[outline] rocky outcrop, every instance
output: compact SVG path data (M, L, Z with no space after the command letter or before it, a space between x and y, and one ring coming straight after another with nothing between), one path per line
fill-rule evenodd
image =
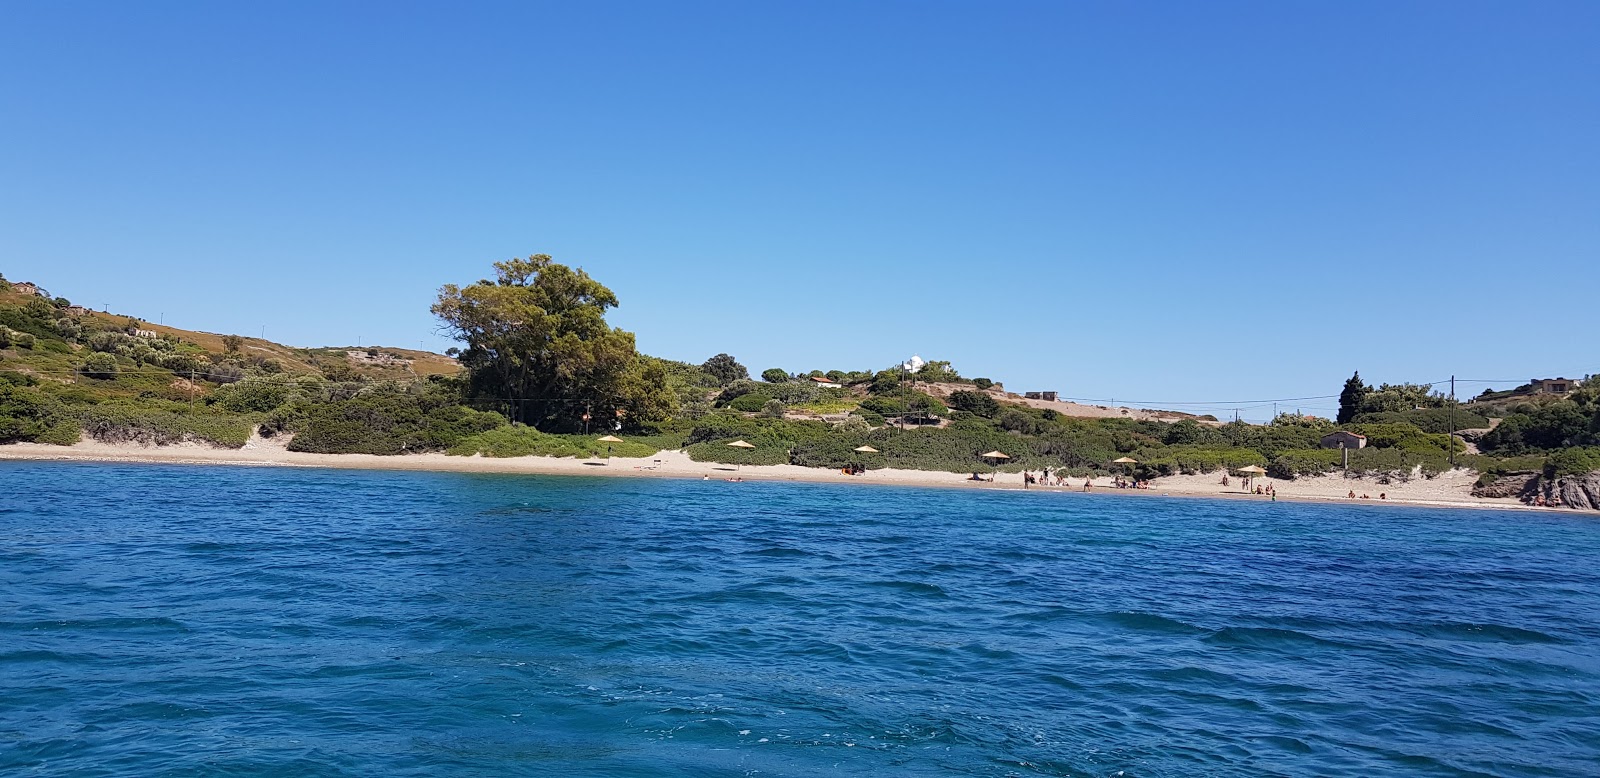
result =
M1586 510L1600 510L1600 470L1583 475L1563 477L1545 485L1544 494L1547 504Z
M1475 487L1471 493L1473 497L1488 498L1499 498L1516 497L1531 501L1539 485L1540 475L1534 472L1504 474L1491 483Z

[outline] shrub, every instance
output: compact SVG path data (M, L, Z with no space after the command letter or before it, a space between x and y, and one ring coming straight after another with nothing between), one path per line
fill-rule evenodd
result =
M79 369L82 374L93 378L106 379L114 379L118 373L119 369L116 357L108 353L96 352L88 355Z
M197 410L183 403L136 404L126 403L105 403L83 410L81 420L82 430L92 438L105 442L135 442L147 445L165 445L184 442L202 442L225 448L240 448L247 442L253 428L254 416Z
M785 371L779 368L770 368L762 372L761 377L763 381L770 383L784 383L790 380L789 374Z
M790 453L790 463L801 466L840 469L850 465L859 465L869 469L881 469L888 463L883 453L857 452L853 450L866 444L868 439L858 434L842 434L834 437L797 442Z
M993 417L999 412L1000 404L995 398L985 392L964 390L960 390L951 393L948 398L950 407L985 417Z
M230 384L242 380L246 375L245 369L231 363L221 362L202 367L200 378L220 384Z
M1430 408L1419 410L1360 414L1353 421L1357 424L1412 424L1425 432L1444 434L1457 430L1486 428L1490 426L1489 418L1468 410L1448 408Z
M58 401L32 387L9 381L0 382L0 443L27 441L66 444L75 443L79 436L77 421Z
M874 395L867 398L861 402L860 409L876 414L881 417L896 416L904 415L907 411L907 404L902 398L878 395Z
M973 385L980 390L987 390L994 386L994 382L988 378L975 378L973 381Z
M738 411L752 413L762 411L768 402L777 401L773 398L759 394L744 394L735 398L729 403L729 407Z
M467 456L476 455L501 458L506 457L539 456L588 458L605 456L609 450L611 456L637 458L648 457L660 451L662 447L645 442L602 443L594 436L548 434L524 425L498 427L462 438L448 449L450 455Z
M1342 452L1337 450L1319 449L1281 451L1266 467L1268 476L1280 479L1293 479L1299 476L1315 476L1331 472L1342 460Z
M774 418L782 418L786 409L785 404L779 400L773 399L767 401L762 408L761 412L766 416Z
M474 410L455 404L452 397L398 391L393 387L376 387L348 399L301 403L281 409L267 422L273 427L285 427L296 433L289 445L290 450L318 453L359 453L387 455L443 450L456 445L464 438L506 425L507 421L498 413Z
M1565 449L1551 453L1543 468L1545 478L1552 479L1572 475L1583 475L1600 470L1600 448L1583 447Z
M248 378L241 381L220 387L206 399L208 404L231 412L254 412L265 413L273 411L291 401L305 396L309 388L316 385L316 381L298 381L279 378Z

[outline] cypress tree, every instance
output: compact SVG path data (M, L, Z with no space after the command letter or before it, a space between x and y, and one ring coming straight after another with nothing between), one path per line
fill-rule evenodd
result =
M1340 424L1347 424L1360 413L1369 389L1360 378L1358 370L1345 384L1340 396L1340 406L1336 422Z

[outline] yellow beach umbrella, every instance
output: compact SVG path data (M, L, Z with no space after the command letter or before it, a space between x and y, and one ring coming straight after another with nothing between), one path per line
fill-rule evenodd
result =
M756 449L755 445L741 439L725 444L730 447L745 449ZM742 464L736 462L736 471L742 468Z
M864 445L853 449L853 451L863 453L880 453L877 449L867 445Z
M1262 467L1252 465L1236 469L1238 472L1246 475L1245 487L1248 491L1250 482L1257 476L1267 473Z
M615 436L607 434L609 435L598 438L596 442L604 442L608 443L607 454L607 460L611 459L612 446L608 444L624 442L623 440Z
M978 455L982 458L987 459L1009 459L1012 457L997 450Z
M1138 460L1128 457L1122 457L1112 461L1113 463L1120 464L1137 464Z

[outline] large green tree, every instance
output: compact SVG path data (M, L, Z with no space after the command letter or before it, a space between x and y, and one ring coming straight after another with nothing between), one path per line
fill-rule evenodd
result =
M748 369L727 353L720 353L710 358L701 366L704 371L715 377L721 386L727 386L735 381L749 379Z
M1346 382L1339 398L1340 404L1336 422L1340 424L1347 424L1357 415L1363 412L1363 406L1367 395L1370 390L1360 377L1358 371Z
M619 303L612 291L582 271L555 262L550 256L541 254L494 264L497 277L466 286L444 285L432 310L455 338L468 344L459 357L469 374L468 391L475 399L491 401L511 418L545 430L606 429L619 419L629 422L649 421L670 412L671 400L661 368L638 358L633 334L607 325L604 313Z

